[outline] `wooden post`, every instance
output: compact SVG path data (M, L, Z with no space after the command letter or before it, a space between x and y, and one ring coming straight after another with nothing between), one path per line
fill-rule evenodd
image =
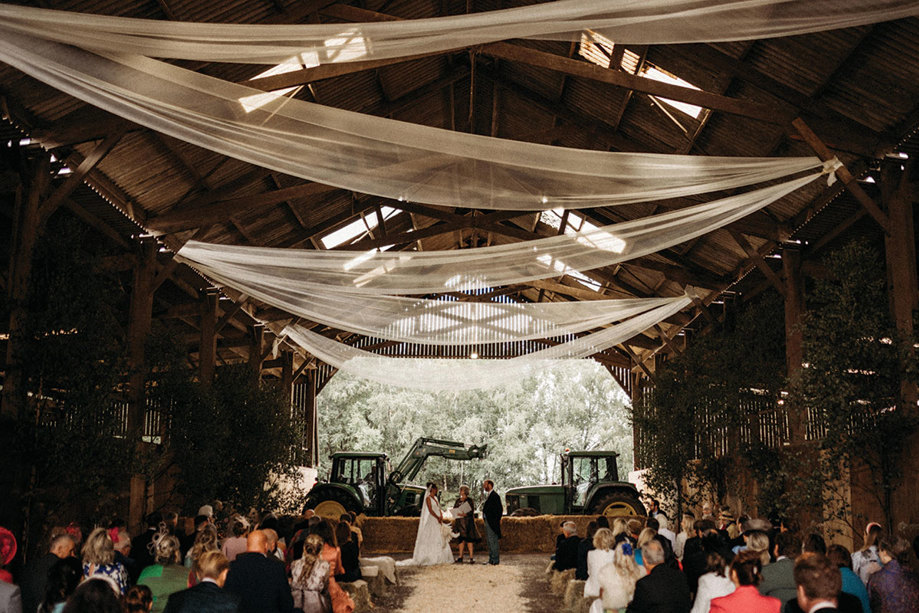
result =
M141 239L138 257L134 269L134 281L129 312L128 345L129 373L129 405L127 429L127 436L138 448L143 444L142 439L144 432L146 406L145 397L145 345L151 329L153 302L153 281L155 277L157 245L155 240L151 238ZM146 510L147 488L148 484L145 475L135 474L131 476L130 487L129 528L133 533L140 529Z
M311 369L304 372L306 388L305 411L306 433L307 440L309 441L309 465L314 467L318 465L319 452L318 445L318 422L317 399L317 370Z
M281 386L288 404L292 403L293 395L294 371L293 368L293 352L289 351L281 351L282 368L281 373Z
M784 300L786 355L786 371L789 379L793 379L800 373L803 361L802 333L800 329L801 318L804 312L804 278L802 272L800 249L796 246L786 246L782 252L782 258L784 278ZM795 445L804 444L806 436L806 416L804 407L795 406L789 401L785 407L789 425L790 442Z
M251 343L249 353L248 363L254 377L257 381L261 376L262 359L262 354L264 342L264 333L265 329L263 325L259 324L255 324L250 328L251 336Z
M916 252L913 213L913 195L909 178L909 170L901 171L899 162L886 164L882 171L881 187L883 200L890 220L890 233L885 238L885 245L891 313L901 340L907 342L912 339L914 332L913 318L917 307L917 285ZM915 415L917 411L917 388L904 375L902 379L900 405Z
M219 296L216 289L210 288L202 295L201 310L199 356L199 380L202 385L208 386L213 385L216 366L216 333L218 300Z
M41 158L33 172L27 194L23 198L22 187L17 193L13 222L8 283L8 297L10 306L9 337L6 356L5 375L2 392L2 408L0 412L4 417L16 419L24 416L26 408L26 391L24 386L21 351L21 332L27 317L26 303L31 275L34 248L42 229L40 210L42 199L50 184L49 155Z
M637 372L633 372L629 375L632 379L631 402L634 413L638 404L641 400L641 373ZM644 467L639 460L639 450L641 447L641 435L633 425L633 467L636 471Z

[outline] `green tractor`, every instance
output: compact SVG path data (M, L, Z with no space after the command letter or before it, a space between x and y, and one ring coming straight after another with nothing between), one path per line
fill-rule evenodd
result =
M610 451L585 451L571 452L567 451L561 455L561 485L545 485L511 488L504 494L508 515L531 515L544 514L555 515L584 514L614 516L643 516L647 514L635 486L619 479L617 464L618 453Z
M328 480L315 485L307 496L306 505L314 509L317 515L336 519L346 511L373 516L387 516L392 515L415 516L420 515L425 488L403 482L413 479L419 472L428 457L435 456L458 460L485 458L487 445L478 446L430 438L419 438L396 468L389 473L390 464L386 454L370 452L342 452L331 454L332 466Z

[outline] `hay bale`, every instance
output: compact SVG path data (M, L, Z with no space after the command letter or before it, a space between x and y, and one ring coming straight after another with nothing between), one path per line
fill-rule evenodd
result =
M350 595L355 605L354 613L362 613L370 611L373 607L371 599L370 592L367 582L363 580L359 580L354 582L339 582L340 587Z
M583 598L584 586L586 582L582 580L573 579L568 582L564 594L564 603L566 608L573 609L579 599Z
M371 595L378 598L384 596L387 590L386 581L384 576L379 567L375 566L362 566L362 573L363 579L367 582Z
M500 550L504 553L539 553L552 554L555 550L555 539L560 530L560 524L564 521L574 521L578 528L578 534L583 536L590 521L597 518L592 515L575 515L563 516L541 515L529 517L504 517L501 522L502 538L500 542ZM419 523L419 518L397 517L376 518L368 517L363 522L364 541L361 552L371 555L395 553L412 553ZM487 552L487 544L484 538L485 532L483 519L477 518L476 525L479 533L483 538L476 546L476 551Z
M550 588L553 594L563 597L567 588L568 582L574 579L575 569L570 569L563 571L553 571L550 578Z

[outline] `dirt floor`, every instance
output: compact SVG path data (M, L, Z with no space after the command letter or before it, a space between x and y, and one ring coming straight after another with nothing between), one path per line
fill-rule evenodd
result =
M429 567L403 567L398 569L400 585L391 587L386 596L375 600L374 613L428 613L432 611L459 608L466 610L487 610L508 612L555 613L562 609L562 598L551 594L548 578L544 571L549 557L543 554L502 554L500 566L491 566L480 563L487 560L487 554L478 564L448 565Z

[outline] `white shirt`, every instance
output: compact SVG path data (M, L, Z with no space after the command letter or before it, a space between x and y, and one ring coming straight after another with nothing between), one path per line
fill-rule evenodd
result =
M676 534L670 530L666 528L661 528L658 530L658 534L663 536L669 540L671 544L671 549L674 546L676 538Z
M720 576L711 571L699 577L698 587L694 604L690 613L709 613L712 599L732 594L735 591L736 587L730 579L724 576Z
M600 595L600 586L598 578L600 569L614 561L614 550L604 550L596 549L588 552L587 561L588 578L585 583L584 592L584 597L596 597Z

